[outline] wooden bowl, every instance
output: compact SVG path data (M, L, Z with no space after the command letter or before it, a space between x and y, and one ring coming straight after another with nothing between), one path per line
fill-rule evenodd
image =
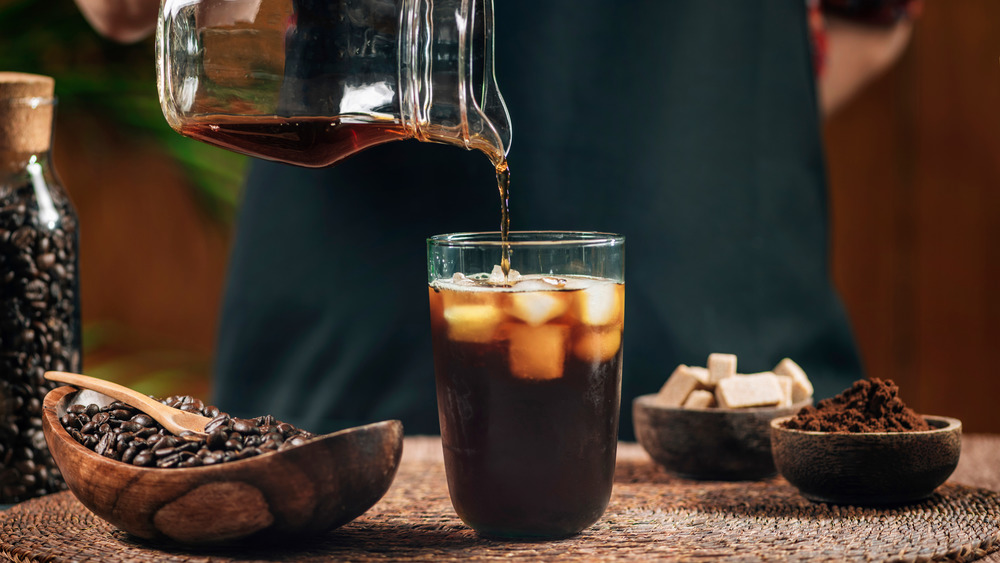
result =
M951 475L958 463L961 447L961 422L953 417L923 416L933 429L929 431L860 433L803 431L784 428L781 424L790 417L773 420L770 425L774 458L778 471L808 499L819 502L868 506L904 504L926 498Z
M738 409L708 408L694 409L656 405L653 394L637 397L633 402L633 420L635 433L639 442L651 457L669 472L689 479L734 481L760 479L775 475L776 471L771 453L769 422L774 418L796 413L802 407L811 404L810 399L791 406Z
M109 402L109 398L91 391L78 392L74 387L60 387L47 393L43 405L43 427L48 446L70 490L87 508L116 527L141 538L167 540L185 544L214 544L244 540L271 540L322 533L351 521L376 503L390 487L401 457L403 432L400 421L385 421L313 438L305 444L280 452L271 452L243 460L193 468L142 468L103 457L76 442L58 421L70 405Z

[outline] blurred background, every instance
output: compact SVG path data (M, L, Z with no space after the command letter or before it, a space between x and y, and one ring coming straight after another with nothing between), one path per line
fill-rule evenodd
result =
M851 316L868 375L897 380L905 400L918 411L960 417L968 432L999 432L1000 374L993 374L994 355L1000 352L1000 126L1000 3L995 0L928 0L907 53L895 67L825 123L831 191L833 274ZM162 397L177 392L208 398L217 318L245 158L178 136L164 122L156 98L152 40L125 47L97 37L70 0L0 0L0 69L54 75L60 100L54 149L57 169L75 202L81 223L81 283L86 371Z

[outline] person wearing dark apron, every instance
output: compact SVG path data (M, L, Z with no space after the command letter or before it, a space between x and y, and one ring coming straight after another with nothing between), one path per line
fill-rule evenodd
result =
M630 2L587 0L505 1L496 5L497 81L509 107L514 133L510 154L512 229L592 230L622 233L627 237L626 314L621 436L632 438L631 401L637 395L656 392L677 364L703 365L711 352L737 353L740 373L771 370L784 356L796 360L811 377L819 397L832 396L863 375L847 319L829 278L826 176L806 8L802 1ZM258 161L251 168L239 217L220 325L214 401L223 409L245 417L268 413L317 433L379 420L400 418L409 434L438 433L426 283L425 237L444 232L497 230L500 207L493 168L484 155L447 146L409 141L370 148L329 169L312 170Z

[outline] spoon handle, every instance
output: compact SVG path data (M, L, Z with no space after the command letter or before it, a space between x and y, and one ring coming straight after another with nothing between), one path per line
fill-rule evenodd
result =
M204 427L212 419L202 416L170 407L134 390L112 382L88 376L64 372L50 371L44 374L45 379L99 392L141 410L158 422L169 431L177 435L186 431L195 433L201 436L205 436Z

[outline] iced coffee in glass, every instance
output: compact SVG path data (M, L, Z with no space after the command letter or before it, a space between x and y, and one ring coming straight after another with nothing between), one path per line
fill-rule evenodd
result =
M462 520L482 535L498 537L554 538L572 535L595 523L605 510L611 494L616 452L621 380L624 315L624 238L613 234L570 232L511 232L507 247L496 233L438 235L428 240L428 275L438 408L451 503Z

